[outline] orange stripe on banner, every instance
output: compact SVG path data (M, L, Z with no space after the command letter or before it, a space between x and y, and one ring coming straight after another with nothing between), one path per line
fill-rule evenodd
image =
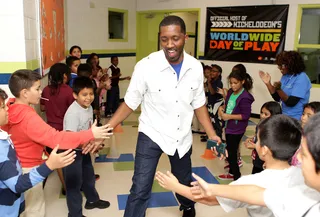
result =
M268 32L268 33L270 32L272 33L279 32L280 34L281 30L282 29L232 29L216 28L211 28L211 31L214 32L260 32L264 33Z

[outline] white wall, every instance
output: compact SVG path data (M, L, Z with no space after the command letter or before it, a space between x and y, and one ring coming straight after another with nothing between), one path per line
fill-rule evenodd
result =
M24 24L25 38L26 54L25 52L26 57L26 61L37 60L40 62L40 36L39 27L40 29L39 20L39 10L39 0L24 0L23 2L24 14Z
M136 0L118 0L114 1L96 0L65 0L65 11L66 40L67 49L74 45L79 45L84 50L123 50L136 49ZM128 10L128 42L109 42L108 39L109 35L108 26L108 8L113 8L125 10ZM136 62L135 57L119 57L119 66L121 69L123 76L131 75ZM123 97L128 85L128 81L120 81L120 97ZM100 65L105 68L110 66L110 58L100 58Z
M0 41L0 62L26 62L25 47L25 38L23 30L24 28L24 23L23 4L21 0L11 0L9 1L0 1L0 24L1 28Z
M206 9L208 7L236 6L255 5L263 5L282 4L288 4L290 5L289 9L286 38L285 46L285 50L293 50L294 46L297 13L298 9L298 4L319 4L320 0L259 0L261 1L253 0L226 0L222 1L200 0L196 1L192 0L168 0L164 2L157 0L137 0L137 11L156 10L171 10L176 9L199 8L201 11L199 25L200 32L199 39L199 51L204 53L205 37ZM280 80L281 74L275 65L261 64L243 63L254 80L254 87L252 91L255 98L255 101L253 105L253 113L259 113L261 105L265 102L272 100L272 99L263 83L260 79L258 74L259 70L262 70L270 73L273 81ZM236 62L210 61L202 61L206 64L210 64L214 63L220 65L223 69L223 80L226 87L226 78L229 73ZM319 94L320 96L320 88L312 88L310 100L316 100L320 101Z

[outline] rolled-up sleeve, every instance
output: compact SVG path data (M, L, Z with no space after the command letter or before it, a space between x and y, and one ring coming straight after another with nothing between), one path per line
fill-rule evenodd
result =
M200 67L196 67L198 68L195 70L199 70L201 72L200 75L200 79L199 84L196 90L195 90L196 92L193 100L191 104L194 110L199 108L206 104L206 99L204 91L204 80L203 76L202 67L200 63L199 64Z
M144 69L143 64L144 63L140 62L135 66L129 86L125 95L124 100L128 107L132 109L132 110L136 110L142 101L143 96L146 90L146 87L144 75Z

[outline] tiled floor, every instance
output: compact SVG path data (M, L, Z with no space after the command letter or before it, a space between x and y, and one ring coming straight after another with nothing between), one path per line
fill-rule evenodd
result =
M90 211L84 209L83 214L89 217L103 217L107 216L114 217L119 217L123 216L126 201L130 189L134 166L134 156L137 137L137 118L139 114L135 111L123 124L124 132L116 134L106 142L106 147L94 164L95 172L100 175L100 180L96 181L96 186L101 198L110 201L111 205L108 209L102 210L95 209ZM152 190L152 195L147 212L147 216L158 217L178 217L182 214L178 208L178 203L173 193L166 190L159 186L155 180ZM206 144L200 142L200 135L194 134L193 152L192 157L193 171L211 183L219 183L216 176L224 172L223 166L226 164L218 159L210 160L206 160L200 157L204 152ZM46 217L62 217L67 216L67 208L65 198L60 195L61 184L56 173L53 173L48 179L45 189L46 199ZM241 217L248 216L243 208L231 213L225 213L219 206L211 207L196 203L197 217ZM244 163L241 169L243 175L250 173L252 168L250 154L251 152L242 146L241 153ZM163 171L170 170L170 166L167 155L163 154L158 165L158 170ZM256 120L252 120L245 135L251 137L254 133ZM219 181L223 184L227 183Z

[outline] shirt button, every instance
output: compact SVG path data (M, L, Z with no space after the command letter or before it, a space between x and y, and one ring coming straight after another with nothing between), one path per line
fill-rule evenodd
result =
M180 117L180 115L177 116Z
M176 103L178 103L178 100L176 100Z
M177 86L174 87L177 88Z
M179 130L179 128L176 129Z
M159 89L159 93L161 90L162 89Z
M179 140L176 141L179 142Z

